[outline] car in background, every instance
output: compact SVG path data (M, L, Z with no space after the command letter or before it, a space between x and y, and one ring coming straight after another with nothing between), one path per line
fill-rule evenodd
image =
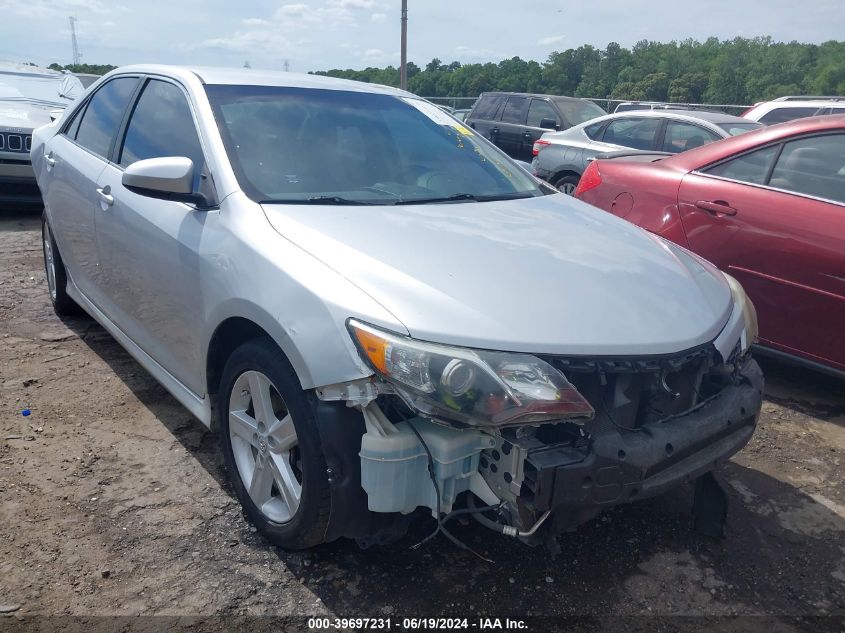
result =
M9 63L0 63L0 205L38 205L42 203L30 160L30 153L33 129L48 124L79 96L84 90L78 79L72 75L25 64Z
M673 154L758 128L760 124L719 112L656 109L613 114L604 116L561 132L545 133L534 145L533 169L536 176L552 184L564 193L572 194L590 160L599 154L625 149L650 150Z
M818 109L812 116L821 116L841 114L845 114L845 101L840 102L834 102L823 106Z
M466 120L467 124L515 159L531 161L533 144L546 131L564 130L607 113L591 100L568 97L536 94L497 92L488 92L481 95Z
M642 155L593 161L582 178L574 196L694 251L740 281L759 312L760 345L771 354L786 356L845 377L845 170L845 115L800 119L721 141L671 157Z
M460 121L465 121L467 117L471 111L468 107L463 109L457 109L452 112L453 116Z
M619 113L631 111L651 110L658 109L668 109L673 108L671 104L659 102L622 102L617 105L613 112L615 113Z
M741 117L768 125L780 123L800 118L828 114L845 113L845 97L782 97L771 101L757 103L749 109L742 113Z
M299 550L345 536L370 545L398 539L415 513L436 517L439 534L463 504L496 533L538 546L614 505L653 496L695 479L712 488L710 472L749 442L762 404L763 373L747 353L757 328L747 298L736 281L678 247L543 185L483 138L427 101L390 87L285 72L155 66L121 68L105 76L61 119L36 131L31 152L45 200L42 240L50 301L60 315L82 306L200 421L216 429L235 493L252 523L275 544Z
M80 81L84 88L87 88L99 79L100 79L101 75L94 74L90 73L73 73Z

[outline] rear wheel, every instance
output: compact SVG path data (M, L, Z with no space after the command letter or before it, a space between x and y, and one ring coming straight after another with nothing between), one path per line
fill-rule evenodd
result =
M330 494L325 461L312 409L292 367L273 341L263 338L250 341L237 348L228 360L223 371L220 394L223 401L218 409L220 437L226 463L235 492L247 516L262 534L279 546L290 549L304 549L323 542L330 511Z
M47 281L50 300L54 310L58 316L65 316L79 313L79 307L67 293L67 278L65 268L48 223L46 214L42 218L42 244Z
M567 175L557 180L553 185L560 191L568 195L573 195L580 179L580 177L575 175Z

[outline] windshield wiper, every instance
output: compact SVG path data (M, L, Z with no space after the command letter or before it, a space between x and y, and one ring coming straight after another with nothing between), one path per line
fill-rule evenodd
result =
M410 199L397 201L392 204L399 205L426 204L464 200L478 201L478 199L475 195L467 193L460 193L449 196L441 197Z
M375 203L349 199L336 196L316 196L305 199L267 199L259 201L262 204L315 204L338 205L371 205Z
M467 193L460 193L451 196L443 197L431 198L409 199L398 201L392 204L400 205L429 204L464 200L480 202L484 202L519 199L534 197L530 194L522 193L493 194L487 195L478 195Z
M364 205L373 204L373 203L349 199L337 196L316 196L307 199L308 203L330 204L339 205Z

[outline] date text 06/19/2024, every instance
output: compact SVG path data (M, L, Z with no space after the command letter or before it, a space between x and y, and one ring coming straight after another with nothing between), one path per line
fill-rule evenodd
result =
M308 629L315 631L348 630L410 631L421 630L476 630L493 631L520 630L524 631L528 629L527 623L523 620L506 618L446 618L440 617L418 618L410 617L400 618L335 618L316 617L308 619Z

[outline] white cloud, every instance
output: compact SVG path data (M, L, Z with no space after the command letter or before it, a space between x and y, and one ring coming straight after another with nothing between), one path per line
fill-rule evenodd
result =
M294 46L287 38L274 29L266 29L264 30L239 31L227 36L207 39L186 48L191 49L218 49L241 53L254 53L257 49L279 53L291 50Z
M376 6L375 0L332 0L331 4L342 8L365 9L370 9Z
M306 19L310 14L308 5L300 3L298 4L289 4L281 6L274 14L274 18L278 19L284 17L301 18Z
M365 50L362 56L367 57L380 57L385 53L381 49L375 48Z
M551 36L542 38L537 40L537 44L544 46L548 46L562 42L566 37L565 35L560 35L556 36Z
M343 6L334 4L320 7L314 7L301 3L282 5L272 16L273 21L278 22L280 26L300 26L304 24L320 23L323 27L330 27L342 22L352 22L352 14L349 9Z
M373 13L371 16L371 22L378 23L383 23L385 22L387 18L387 14L383 13Z
M247 26L268 26L271 24L268 20L261 18L244 18L242 21L243 24Z

